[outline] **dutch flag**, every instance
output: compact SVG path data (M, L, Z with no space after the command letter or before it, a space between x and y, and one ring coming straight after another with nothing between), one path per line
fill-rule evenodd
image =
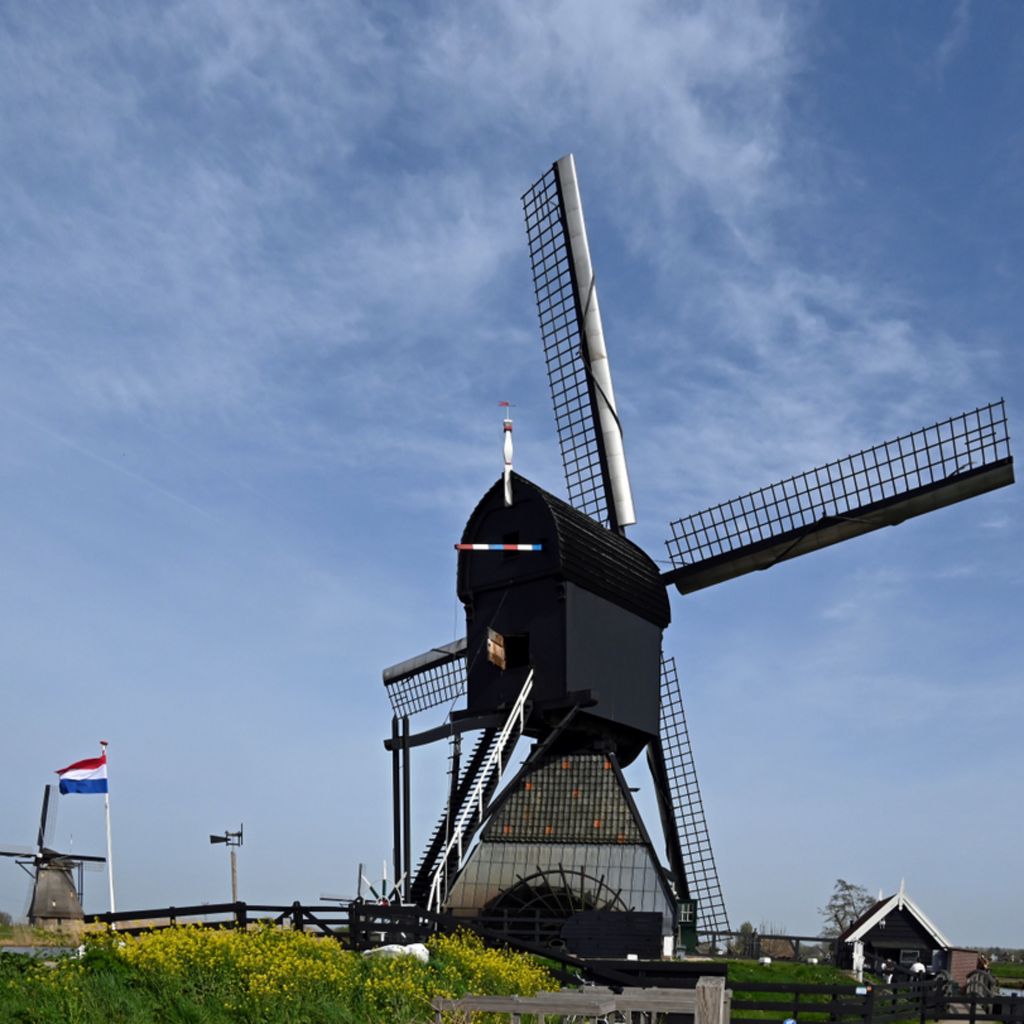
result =
M100 757L80 760L55 773L60 777L59 791L62 795L72 793L108 793L107 761L105 750Z

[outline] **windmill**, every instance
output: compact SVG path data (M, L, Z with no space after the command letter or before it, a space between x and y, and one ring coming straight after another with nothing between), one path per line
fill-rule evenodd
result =
M511 419L505 414L505 471L471 513L458 548L457 591L466 611L467 637L386 669L382 675L394 712L391 738L396 878L406 878L405 900L468 918L515 938L566 947L582 955L661 954L708 933L728 931L728 918L708 833L674 659L662 656L662 635L671 618L667 589L687 594L1014 482L1003 400L893 439L676 521L666 542L671 568L665 572L624 534L635 516L573 157L557 161L522 197L538 313L569 501L561 500L511 470ZM410 833L410 761L413 748L442 740L449 743L448 795L442 814L414 869ZM667 866L663 866L621 770L645 754L659 808ZM409 721L421 712L448 705L443 725L413 734ZM524 763L508 773L514 746L522 736L533 741Z
M33 878L27 917L30 924L57 926L65 922L83 919L82 900L83 868L103 864L107 858L59 852L49 846L56 817L52 785L46 785L44 791L40 821L35 848L11 846L0 850L0 856L12 857Z

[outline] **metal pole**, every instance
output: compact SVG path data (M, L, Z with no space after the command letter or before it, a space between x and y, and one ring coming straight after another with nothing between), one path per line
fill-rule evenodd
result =
M393 823L394 841L393 852L395 875L396 879L401 876L402 850L402 818L400 776L400 767L401 749L399 739L399 728L397 716L392 717L392 742L391 746L392 756Z
M237 867L237 858L236 849L232 846L230 850L231 886L232 898L232 903L237 904L238 900Z
M408 897L411 877L411 791L410 768L410 725L408 716L403 716L402 725L403 769L404 850L403 866L404 870L404 879L403 883L404 894ZM396 874L396 881L401 878L402 874Z
M111 826L109 800L109 766L108 768L108 789L104 794L104 802L107 854L109 900L110 914L116 913L113 877L112 854ZM101 741L102 752L105 758L108 745L107 741Z

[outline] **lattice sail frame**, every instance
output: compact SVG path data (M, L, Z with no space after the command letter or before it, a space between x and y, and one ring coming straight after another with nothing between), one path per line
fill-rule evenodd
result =
M538 314L563 466L570 504L607 527L610 521L609 502L604 483L597 426L593 412L586 365L583 354L578 303L556 171L554 166L522 197Z
M712 847L683 706L682 691L674 658L661 656L661 710L660 735L674 818L690 896L697 901L697 931L702 934L729 932L729 923Z
M394 714L401 718L419 713L444 704L451 704L466 692L467 680L466 639L462 638L454 643L433 649L425 654L385 670L383 674L384 683Z
M830 519L856 522L858 515L883 510L916 493L954 482L980 470L1011 462L1004 401L1000 400L845 457L673 522L671 538L665 542L674 567L687 567L767 543L808 530ZM866 527L889 525L882 519L873 524L865 520ZM907 516L931 509L908 510ZM1005 482L1013 482L1011 472Z
M569 501L576 508L609 528L619 529L636 521L595 284L573 157L569 155L556 162L522 197L540 327Z

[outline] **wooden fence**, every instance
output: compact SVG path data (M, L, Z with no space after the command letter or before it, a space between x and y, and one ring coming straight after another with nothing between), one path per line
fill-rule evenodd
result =
M974 1024L978 1021L1000 1021L1006 1024L1024 1024L1024 997L1017 995L1005 996L997 993L987 996L975 993L965 993L944 998L939 1006L929 1009L927 1019L949 1021L964 1021Z
M692 1020L693 1024L729 1024L729 992L722 977L700 977L694 989L652 987L618 990L598 987L538 993L531 997L469 996L456 999L437 998L432 1001L436 1024L470 1024L473 1013L508 1014L511 1024L521 1024L524 1016L541 1023L553 1017L566 1021L592 1020L596 1022L668 1019L677 1020Z
M699 936L699 949L713 955L742 959L758 959L763 956L786 960L804 960L813 957L835 960L837 950L835 936L819 936L761 933L754 931L731 931L701 932Z
M836 1024L890 1024L897 1021L922 1020L922 992L920 986L843 986L787 983L732 982L730 986L733 990L732 1019L735 1024L764 1024L765 1019L778 1020L794 1019L802 1024L820 1021Z
M760 982L729 982L732 993L732 1024L763 1024L767 1021L793 1020L801 1024L824 1022L828 1024L888 1024L935 1021L1001 1021L1005 1024L1024 1024L1024 997L995 995L951 994L944 980L932 980L900 982L884 985L833 986L801 984L772 984Z
M478 920L431 912L413 906L383 905L366 902L309 906L296 902L286 906L243 903L208 904L97 914L88 920L109 925L129 934L183 923L211 928L244 927L261 922L325 934L350 949L363 950L382 944L422 941L434 934L467 929L475 932L491 945L503 945L544 958L561 966L548 968L561 983L577 984L586 979L602 985L631 986L639 985L692 988L701 974L725 976L725 965L672 961L643 961L582 959L566 950L524 940L488 926Z
M537 1021L557 1016L563 1020L599 1022L668 1019L693 1020L693 1024L762 1024L792 1020L800 1024L823 1022L836 1024L925 1024L929 1021L1001 1022L1009 1024L1024 1022L1024 998L1016 996L996 997L986 1001L976 996L956 996L950 1002L941 983L847 986L746 983L729 983L722 978L700 977L695 989L663 988L657 987L616 989L597 987L541 993L531 997L466 996L460 999L434 999L435 1023L469 1024L475 1011L509 1015L510 1024L521 1024L525 1016Z
M539 943L519 941L475 921L427 912L415 907L378 905L372 903L267 905L242 903L206 904L94 915L93 921L110 924L128 933L185 923L211 927L245 927L260 922L320 933L356 950L390 942L403 943L422 940L432 934L469 926L490 943L503 943L561 964L554 972L563 983L575 984L584 978L633 993L676 992L665 1000L691 998L677 994L692 989L701 975L717 975L724 991L724 961L589 961ZM942 980L911 980L885 985L833 986L787 983L731 982L721 1024L741 1024L779 1024L790 1019L800 1024L922 1024L929 1021L1000 1022L1004 1024L1024 1024L1024 997L984 993L950 993ZM658 1010L650 1008L655 1014L684 1012L665 1008Z

